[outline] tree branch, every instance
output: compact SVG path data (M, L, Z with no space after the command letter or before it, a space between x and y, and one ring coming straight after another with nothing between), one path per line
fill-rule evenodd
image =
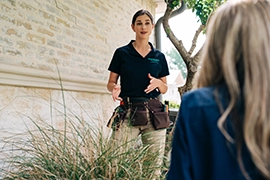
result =
M184 60L188 58L184 58L189 56L188 55L188 54L181 40L179 41L171 29L170 25L169 24L169 20L171 15L173 11L173 10L167 3L167 7L164 15L163 22L163 27L167 36L175 47L180 54L183 58Z
M194 55L194 58L199 57L202 51L202 49L204 45L205 44L203 44L199 51Z
M196 32L194 36L192 41L192 45L188 53L190 56L191 56L195 49L196 48L197 40L201 32L204 30L205 26L206 25L200 25L200 26Z

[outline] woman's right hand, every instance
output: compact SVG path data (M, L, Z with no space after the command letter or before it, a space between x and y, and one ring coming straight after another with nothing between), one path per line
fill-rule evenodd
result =
M119 84L115 84L113 87L112 93L112 97L115 102L117 100L122 101L122 99L123 98L119 97L119 95L121 91L121 86Z

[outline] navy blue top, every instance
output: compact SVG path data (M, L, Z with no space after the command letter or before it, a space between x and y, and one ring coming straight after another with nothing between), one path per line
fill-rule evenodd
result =
M167 175L167 180L245 180L237 160L236 149L235 144L233 144L228 142L217 126L217 122L221 114L214 97L214 87L209 87L207 88L203 88L191 91L184 94L182 100L178 118L176 124L172 146L171 163L169 171ZM243 145L242 153L242 157L245 168L252 180L261 180L263 179L256 168L251 159L251 157L245 145ZM219 93L221 102L224 106L228 102L229 98L226 88L223 88ZM231 122L228 117L227 124L229 134L233 137Z
M153 98L158 96L160 93L159 91L155 90L147 94L144 91L149 84L150 80L148 77L148 72L152 76L156 78L160 78L169 75L169 72L167 62L163 53L155 49L149 41L149 45L151 46L151 51L143 58L135 49L132 44L134 41L133 39L129 44L119 48L115 51L111 62L108 69L109 70L120 75L121 92L119 96L122 97L149 97Z

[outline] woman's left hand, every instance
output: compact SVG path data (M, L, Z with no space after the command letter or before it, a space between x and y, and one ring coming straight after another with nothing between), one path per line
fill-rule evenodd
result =
M153 77L153 76L150 75L150 73L148 73L148 76L150 80L150 83L144 91L147 93L149 93L154 90L157 89L155 90L159 91L158 88L160 86L161 82L161 80Z

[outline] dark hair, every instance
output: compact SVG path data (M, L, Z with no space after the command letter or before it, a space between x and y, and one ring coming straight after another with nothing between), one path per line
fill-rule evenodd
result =
M147 15L150 19L152 23L153 24L154 24L153 17L151 13L147 10L141 9L142 10L138 10L134 15L132 19L132 24L135 24L135 22L138 16L145 15Z

